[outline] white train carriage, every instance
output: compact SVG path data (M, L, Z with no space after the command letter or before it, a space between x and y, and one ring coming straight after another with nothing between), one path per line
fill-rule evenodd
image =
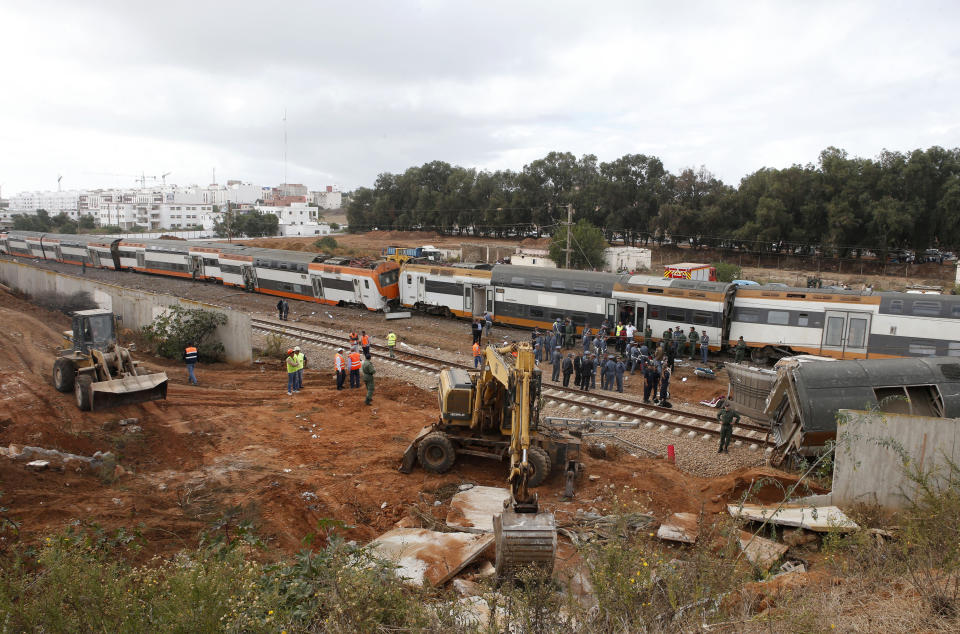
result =
M732 304L735 288L730 284L697 280L675 279L644 275L624 275L614 286L612 297L607 306L607 316L611 323L622 320L625 324L632 323L640 335L648 325L655 341L660 341L665 330L680 326L684 334L693 326L700 337L705 330L710 340L710 350L720 350L724 342L727 309Z
M52 239L48 234L38 233L26 236L25 241L31 258L55 260L55 248L51 245Z
M492 266L487 264L466 264L447 266L408 263L404 265L400 278L400 304L405 307L441 314L470 318L481 316L485 310L494 314L494 291L491 285Z
M854 291L752 286L738 288L731 313L728 343L733 347L741 336L751 350L754 361L761 362L768 358L797 354L813 354L843 359L866 358L869 352L873 324L881 302L881 295L867 295Z
M135 268L137 272L193 279L192 262L188 254L188 243L184 241L170 240L148 240L141 243L130 243L138 245L133 248L135 255Z
M229 249L216 246L202 246L190 245L188 249L188 254L191 261L195 279L222 282L222 275L220 265L220 257L221 253Z
M400 268L396 262L384 260L352 260L348 258L324 256L320 255L308 265L314 296L318 302L328 304L358 304L374 311L388 311L399 303L399 292L398 287Z
M61 235L58 240L58 244L56 250L56 259L60 262L81 266L85 264L90 264L89 249L89 242L93 240L92 236L84 235Z
M581 334L585 325L595 328L600 326L607 314L614 285L620 276L607 273L512 265L495 265L492 270L491 282L494 288L493 312L496 322L532 328L550 328L556 318L571 318L577 334Z
M24 257L34 257L27 242L27 237L33 235L33 232L16 232L8 234L5 247L6 251L9 255Z
M256 288L260 293L309 301L316 301L308 267L310 263L317 258L319 254L286 251L270 249L249 248L244 251L252 256L256 277Z
M960 296L946 295L924 295L892 292L873 295L880 298L878 310L872 317L867 353L868 358L883 358L929 356L960 356Z

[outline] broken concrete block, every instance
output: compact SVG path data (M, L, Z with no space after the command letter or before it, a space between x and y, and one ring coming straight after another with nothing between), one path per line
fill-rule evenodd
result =
M744 554L749 561L764 571L768 571L787 551L789 547L771 540L757 536L753 536L752 533L745 531L740 531L739 544Z
M489 561L483 561L480 566L476 574L477 577L485 578L490 577L496 574L496 570L494 565Z
M141 426L137 425L130 425L124 428L124 434L137 434L143 431Z
M847 517L837 506L766 505L744 504L745 505L728 504L728 511L731 516L759 522L768 521L773 524L803 528L819 532L827 532L833 530L856 530L859 526Z
M662 523L657 533L657 537L660 539L685 543L695 543L698 537L699 531L697 514L692 513L674 513Z
M451 500L450 507L446 520L448 526L471 533L493 533L493 515L502 513L504 509L504 502L510 500L510 491L504 488L481 486L475 486L468 490L455 494Z
M454 589L459 595L464 597L469 596L477 596L481 594L482 590L479 584L465 579L454 579L452 583Z
M443 533L420 528L396 528L380 536L370 543L370 548L375 555L397 565L396 575L412 586L422 586L425 581L435 586L439 586L445 583L480 555L494 540L493 534Z
M34 460L26 464L26 467L33 470L38 471L47 469L50 465L49 461L45 460Z

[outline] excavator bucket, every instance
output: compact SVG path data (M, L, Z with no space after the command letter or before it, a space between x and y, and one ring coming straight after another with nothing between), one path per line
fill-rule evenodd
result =
M552 573L556 556L557 544L557 531L554 513L519 513L507 507L502 514L493 517L496 552L496 573L501 578L515 577L522 570L533 567L548 575Z
M164 372L133 376L92 383L91 386L90 410L98 410L116 406L166 399L168 378Z
M398 470L402 473L407 474L411 473L416 462L417 456L417 448L421 440L433 431L433 426L424 426L414 439L409 444L403 455L401 464Z

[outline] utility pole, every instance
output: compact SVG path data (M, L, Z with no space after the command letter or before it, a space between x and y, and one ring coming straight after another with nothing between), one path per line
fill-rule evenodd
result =
M570 267L571 246L572 242L571 232L572 220L574 211L572 203L567 205L568 216L566 224L566 236L565 259L565 268L569 269Z

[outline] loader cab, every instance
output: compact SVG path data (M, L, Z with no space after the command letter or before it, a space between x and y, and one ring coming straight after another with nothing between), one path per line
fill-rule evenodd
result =
M104 351L108 346L116 341L115 330L115 320L112 312L104 310L87 310L73 312L73 350L82 354L86 354L92 349Z

